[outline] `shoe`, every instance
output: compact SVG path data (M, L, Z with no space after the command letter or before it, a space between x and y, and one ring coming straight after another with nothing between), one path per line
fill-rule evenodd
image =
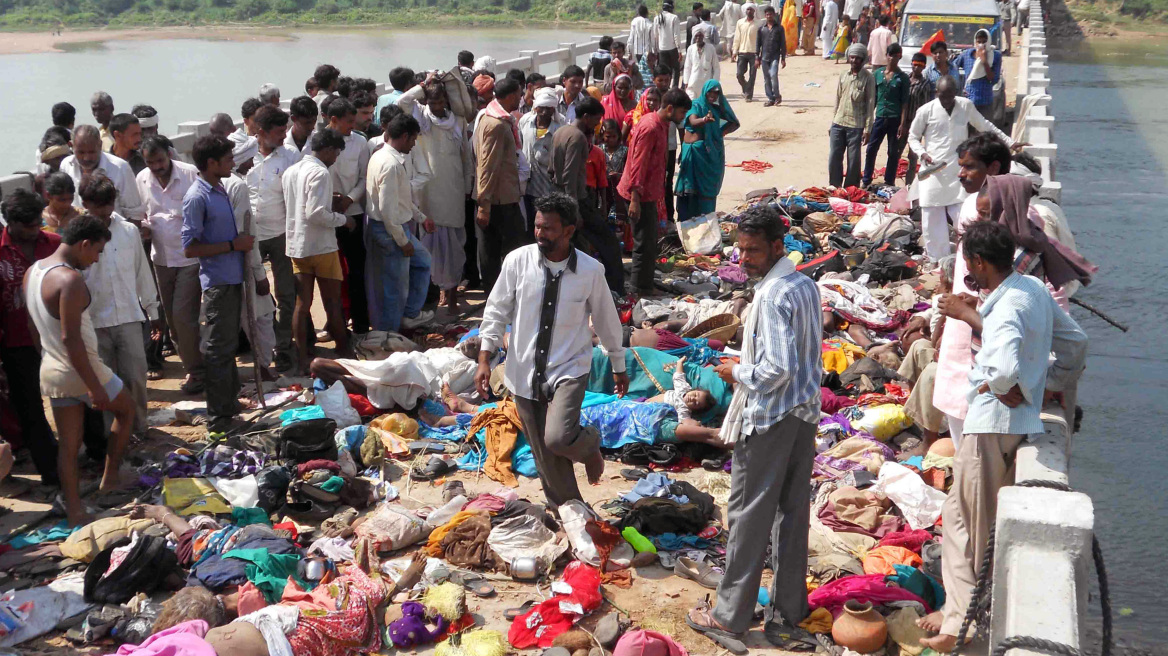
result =
M679 576L690 579L709 589L717 589L722 578L722 574L706 563L696 561L687 557L678 557L673 571Z
M774 105L775 104L774 101L771 101L769 100L764 103L764 107L770 107Z
M442 477L458 469L457 465L439 456L432 456L426 465L422 467L415 466L411 469L410 476L412 480L419 481L432 481Z
M401 328L408 329L413 329L431 323L434 317L434 311L423 310L415 317L403 317L401 321Z
M782 651L807 652L816 650L819 644L816 638L804 629L790 624L783 619L768 621L764 626L764 635L771 644Z

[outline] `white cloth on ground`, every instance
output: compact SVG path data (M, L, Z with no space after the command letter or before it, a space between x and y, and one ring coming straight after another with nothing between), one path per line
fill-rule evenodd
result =
M441 394L441 374L421 352L395 352L384 360L377 361L338 359L338 363L345 367L351 374L366 385L368 398L375 407L385 409L414 407L421 398Z
M242 478L235 479L215 477L207 477L208 482L234 507L247 508L257 507L259 499L258 482L253 474Z
M274 604L238 618L233 622L245 622L253 625L261 632L267 644L269 656L293 656L293 652L287 635L295 631L301 611L297 606Z
M308 549L308 553L318 553L338 562L345 561L351 561L355 558L355 554L349 540L341 537L321 537L314 541Z

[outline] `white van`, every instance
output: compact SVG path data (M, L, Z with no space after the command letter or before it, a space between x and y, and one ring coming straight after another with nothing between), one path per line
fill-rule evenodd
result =
M923 43L933 36L938 30L943 31L950 52L955 54L974 45L974 36L979 29L988 29L992 36L991 41L1000 52L1002 48L1002 40L1000 15L995 0L908 0L904 8L899 30L898 41L902 48L902 63L907 64ZM932 53L924 53L930 57Z

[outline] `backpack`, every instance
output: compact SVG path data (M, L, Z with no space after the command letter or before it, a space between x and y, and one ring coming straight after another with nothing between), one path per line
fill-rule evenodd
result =
M262 433L241 437L239 441L243 449L262 451L276 459L293 460L300 464L315 459L337 460L338 452L334 438L338 426L333 419L320 418L300 421Z
M140 534L137 542L117 568L106 576L114 549L129 545L132 538L123 538L100 552L88 566L85 572L83 594L87 602L102 604L124 604L140 591L149 594L160 588L176 589L183 586L182 572L175 552L169 549L164 538Z

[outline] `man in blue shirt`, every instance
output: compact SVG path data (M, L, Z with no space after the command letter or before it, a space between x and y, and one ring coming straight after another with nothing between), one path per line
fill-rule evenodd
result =
M202 295L202 344L207 380L206 392L209 433L228 429L238 409L237 395L240 387L235 358L240 328L245 254L254 246L254 237L237 231L231 200L220 180L231 175L234 165L232 142L222 136L205 136L195 142L192 155L200 176L184 196L181 238L185 256L199 260Z
M953 62L954 66L960 70L965 81L964 95L973 102L978 112L988 119L992 119L992 113L994 98L994 86L1000 78L1002 57L989 43L990 33L983 28L975 34L975 46L962 52Z
M939 40L932 45L929 52L933 60L924 71L924 76L934 90L940 78L946 76L952 76L957 83L959 89L964 87L964 76L962 71L951 63L947 43Z
M392 91L382 95L378 99L373 111L373 120L371 126L370 136L384 129L380 124L380 113L383 108L391 104L395 104L404 93L416 85L416 76L412 69L405 67L397 67L389 72L389 78Z

